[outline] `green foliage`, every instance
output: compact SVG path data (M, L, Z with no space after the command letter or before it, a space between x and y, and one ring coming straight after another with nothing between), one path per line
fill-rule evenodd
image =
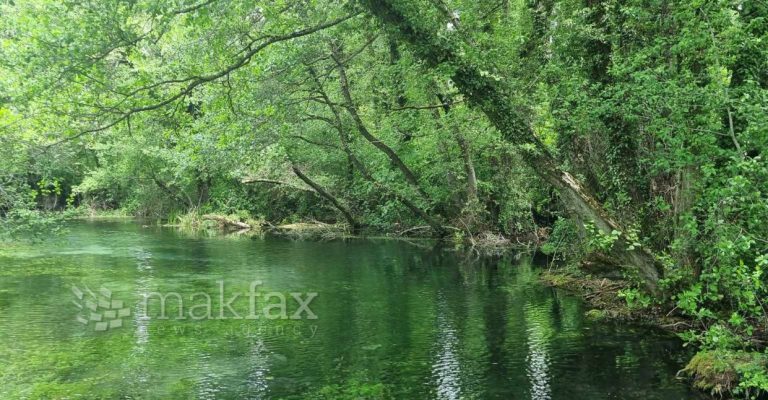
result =
M752 353L740 351L714 350L716 351L701 351L694 356L685 368L683 372L694 379L695 386L714 395L732 394L747 399L757 399L762 394L768 393L768 354Z
M651 300L634 288L622 293L630 305L640 307L669 297L698 326L684 337L706 348L737 348L765 329L768 283L768 157L768 9L762 2L614 1L538 0L498 4L458 0L445 9L427 1L363 1L350 6L326 1L254 5L251 1L58 2L49 0L0 2L0 215L4 237L53 229L50 211L73 207L124 212L157 219L178 216L184 225L199 226L196 215L212 212L279 223L308 221L345 222L349 215L371 231L428 232L424 226L437 224L460 230L452 239L461 243L484 231L522 240L539 239L540 228L552 228L544 253L575 259L593 252L609 255L617 243L654 254L664 266L663 295ZM549 154L558 171L568 171L621 228L606 232L564 216L578 214L568 200L556 199L557 178L529 160ZM379 19L346 16L361 10ZM460 19L448 21L455 10Z
M618 292L618 297L622 298L626 301L627 305L630 309L635 309L639 308L641 309L649 307L652 303L653 300L650 296L636 288L626 288L628 289L623 289Z
M558 218L554 224L551 232L546 243L543 244L540 249L544 254L556 256L559 254L567 258L573 258L579 256L582 251L582 245L579 240L577 228L573 220L562 218Z
M591 222L584 224L584 228L588 235L587 246L588 251L593 251L608 252L620 237L622 232L613 229L610 233L606 233L599 229Z
M767 317L762 301L767 296L764 257L768 252L766 173L765 151L768 147L764 120L766 105L765 57L767 53L764 5L737 6L724 0L693 5L686 3L598 2L585 8L580 2L560 1L548 8L522 7L531 14L528 41L534 46L531 55L548 83L537 90L539 109L546 106L547 126L557 132L557 151L620 220L637 223L638 229L605 234L587 226L586 251L607 251L620 235L634 248L641 246L657 253L665 266L664 287L676 302L677 308L705 328L688 332L684 338L707 348L751 348L749 338L764 328ZM638 292L624 292L626 300L638 303ZM535 18L559 22L548 25ZM548 46L537 40L547 37Z

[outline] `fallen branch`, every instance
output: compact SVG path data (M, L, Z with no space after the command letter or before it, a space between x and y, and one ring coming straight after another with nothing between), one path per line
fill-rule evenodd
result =
M249 224L228 218L224 216L218 215L208 214L201 217L205 220L212 220L217 222L223 226L231 226L236 227L242 229L251 229L251 226Z

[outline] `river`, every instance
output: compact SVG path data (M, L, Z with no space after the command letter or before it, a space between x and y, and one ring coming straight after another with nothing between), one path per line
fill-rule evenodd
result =
M81 221L72 223L64 237L40 243L0 246L0 399L126 398L133 399L378 399L694 399L686 384L674 378L688 356L678 339L643 328L591 321L584 318L585 307L576 296L540 285L535 277L539 268L527 254L477 259L450 250L392 240L294 241L279 237L251 238L183 234L171 228L147 227L131 221Z

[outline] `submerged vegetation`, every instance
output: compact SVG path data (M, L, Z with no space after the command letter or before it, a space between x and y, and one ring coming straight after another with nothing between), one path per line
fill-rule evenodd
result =
M768 13L765 1L467 0L235 1L102 1L0 0L0 236L13 239L21 232L50 233L67 209L119 212L191 227L210 224L293 227L299 237L308 232L308 221L321 235L382 232L436 237L472 245L536 244L556 259L595 276L628 281L619 294L632 308L658 308L690 322L681 337L704 351L688 368L705 388L748 398L768 390L767 369L711 366L704 358L716 353L763 360L768 333ZM702 377L712 370L720 374L714 381ZM379 388L362 386L359 391L375 393Z

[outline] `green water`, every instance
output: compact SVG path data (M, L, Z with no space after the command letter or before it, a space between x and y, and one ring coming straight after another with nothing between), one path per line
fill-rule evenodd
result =
M129 222L85 222L73 224L68 235L57 242L0 248L0 399L30 398L225 399L329 398L474 399L682 399L694 396L674 376L686 357L678 341L644 329L585 321L583 305L574 297L536 283L536 266L525 256L500 259L465 259L453 252L392 241L303 242L276 238L257 239L185 236L170 229L148 228ZM257 319L234 319L228 308L220 319L219 285L224 285L225 302L235 292L247 293L253 280L262 281L256 293L277 292L285 295L287 317L301 308L289 293L297 293L304 302L312 291L318 294L308 306L315 319L302 309L298 319L266 319L261 307L273 304L269 316L280 316L280 298L255 297ZM130 309L121 326L97 332L96 321L77 321L77 316L90 319L88 288L99 299L117 300L116 308ZM180 294L183 319L178 319L179 305L175 299L166 302L166 319L159 319L159 301L151 296L145 316L141 297L152 292ZM208 293L212 299L212 319L191 319L205 314L205 299L189 300L194 293ZM230 308L244 317L250 313L250 298L241 296ZM106 322L110 303L96 309ZM84 292L81 298L73 292L72 285Z

